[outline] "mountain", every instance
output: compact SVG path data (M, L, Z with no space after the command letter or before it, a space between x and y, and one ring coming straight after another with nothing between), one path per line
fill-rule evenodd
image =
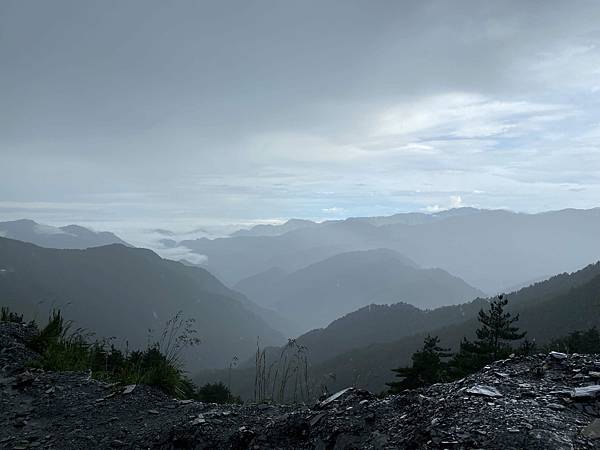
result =
M475 208L463 207L439 212L434 214L413 212L409 213L400 213L389 216L361 217L353 217L343 220L330 220L319 223L303 219L291 219L281 224L261 224L248 229L239 230L231 234L232 237L247 236L278 236L298 229L347 221L367 223L377 226L397 224L415 225L432 222L454 216L477 213L479 210Z
M527 337L541 345L575 330L581 330L600 325L600 262L572 274L563 274L508 295L510 312L520 316L518 326L527 332ZM412 353L421 347L426 333L439 336L443 346L456 350L462 337L474 338L478 323L476 317L472 316L463 322L428 330L391 342L366 345L338 355L313 367L313 376L317 379L322 379L333 372L336 376L334 387L344 386L359 377L363 387L378 391L385 388L385 383L390 380L390 370L395 367L409 364ZM323 341L318 345L327 345Z
M284 276L280 270L273 269L238 283L235 287L257 303L271 308L298 324L304 330L323 327L339 317L369 304L387 304L402 301L421 308L431 308L445 305L462 303L485 294L457 278L440 269L420 269L413 262L396 252L385 249L350 252L339 254Z
M268 306L274 303L270 291L283 284L288 273L282 269L277 267L273 267L265 271L241 280L232 287L238 291L244 293L247 297L252 299L256 303L264 306Z
M297 343L308 348L312 367L310 375L315 386L326 385L332 391L352 384L374 391L381 391L392 377L391 368L410 364L410 356L422 346L424 337L428 334L440 336L442 346L456 350L463 335L473 339L478 326L477 313L481 307L486 308L488 299L479 299L469 303L422 311L409 305L401 304L387 306L371 305L347 315L333 322L326 328L309 332L297 338ZM580 330L600 325L600 262L573 273L564 273L509 294L508 310L521 316L517 326L527 331L528 338L542 344L575 330ZM232 383L240 394L248 398L251 394L254 371L253 361L247 361L234 373ZM198 374L197 379L201 382L225 379L226 373L222 371L205 371ZM275 361L281 353L282 348L267 349L268 361Z
M597 236L600 225L600 209L579 210L571 209L534 214L515 213L503 210L480 210L472 208L460 208L435 214L401 214L383 218L352 218L342 221L331 221L293 230L276 236L241 236L216 239L202 239L182 241L181 245L207 257L207 268L221 275L224 281L232 285L248 277L275 267L292 272L337 254L353 251L383 248L394 250L406 256L422 267L440 267L490 295L500 293L510 287L554 273L570 272L600 258L600 240Z
M315 329L301 335L295 339L297 344L309 349L311 364L317 364L354 349L377 343L393 342L404 337L454 324L461 323L468 319L476 316L480 309L487 306L488 300L479 298L471 302L459 305L448 306L425 311L405 303L398 303L390 305L380 305L374 304L366 306L337 319L324 328ZM269 359L276 359L281 352L282 348L266 348ZM254 361L249 359L240 367L254 367Z
M55 227L38 223L34 221L26 219L13 221L0 222L0 237L8 238L32 243L43 247L52 248L59 248L82 249L107 245L112 244L119 244L131 246L111 232L98 232L76 225L69 225L61 227Z
M312 330L302 335L296 339L297 343L310 349L311 362L315 364L356 348L364 347L369 344L395 341L403 337L453 324L464 322L468 318L476 316L479 310L487 305L487 300L477 299L461 305L443 307L425 311L405 303L398 303L390 305L369 305L352 312L334 321L324 328Z
M354 223L345 221L340 223L334 222L324 223L317 226L298 229L276 236L245 236L211 239L205 238L181 241L181 245L207 258L207 268L218 274L224 282L233 285L245 278L265 271L275 266L287 272L292 272L337 254L349 251L380 248L385 246L379 245L379 229L367 223Z
M420 213L416 212L404 213L400 213L389 216L361 217L353 217L345 220L356 222L361 222L368 223L375 226L394 225L398 224L409 225L420 225L440 221L452 217L461 216L465 216L479 213L479 209L468 207L463 207L442 211L435 213Z
M257 336L265 343L280 344L284 337L268 325L258 314L260 308L252 304L241 294L230 290L206 270L163 259L150 250L131 248L118 244L79 250L65 250L49 249L14 240L0 238L0 299L11 308L43 321L51 309L57 307L63 310L65 317L74 321L74 326L96 331L99 337L118 336L127 341L130 348L145 346L148 339L148 329L154 329L154 337L159 336L166 321L180 311L188 318L196 319L195 327L203 344L186 355L190 371L205 367L225 367L235 354L240 358L247 358L255 348Z
M262 224L256 225L249 229L238 230L231 234L232 237L249 236L276 236L284 234L288 232L303 228L318 226L316 225L318 224L309 220L297 219L291 219L280 225L266 224Z

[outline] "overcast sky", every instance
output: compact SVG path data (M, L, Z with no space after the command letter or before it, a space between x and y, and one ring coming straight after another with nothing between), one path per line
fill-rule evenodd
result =
M600 206L600 2L596 1L282 1L84 1L0 0L0 219L27 217L50 223L102 223L116 229L130 223L189 227L301 217L321 219L412 211L431 211L464 205L525 211Z

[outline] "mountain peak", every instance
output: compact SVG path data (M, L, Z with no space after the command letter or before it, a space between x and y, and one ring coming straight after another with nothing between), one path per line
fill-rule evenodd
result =
M78 225L70 225L59 227L38 223L29 219L20 219L20 220L5 222L0 222L0 236L31 243L44 247L51 248L62 248L81 249L106 245L116 243L128 246L130 245L112 233L108 232L97 232Z

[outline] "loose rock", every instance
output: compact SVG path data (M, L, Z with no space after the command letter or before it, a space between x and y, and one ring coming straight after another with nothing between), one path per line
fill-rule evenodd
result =
M26 370L26 360L16 352L2 351L0 371L0 449L26 448L75 449L141 448L162 450L189 449L463 449L473 448L498 449L600 449L600 385L591 384L594 372L600 372L600 355L542 355L513 358L491 364L487 369L452 383L445 383L381 398L358 388L343 389L311 407L303 405L215 405L192 401L176 401L157 389L143 385L127 386L108 395L106 384L89 378L89 373L61 373ZM0 323L0 344L13 349L26 349L24 328Z

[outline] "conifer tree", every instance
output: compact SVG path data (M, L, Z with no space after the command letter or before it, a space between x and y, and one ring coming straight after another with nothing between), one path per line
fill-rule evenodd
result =
M407 389L412 389L433 384L439 382L446 381L446 363L441 359L451 357L448 349L442 348L438 345L440 341L438 336L433 337L429 335L424 340L423 348L412 355L412 366L392 369L401 380L388 383L390 393L397 393Z
M499 359L505 358L513 352L511 342L525 338L526 332L520 332L518 327L514 325L519 319L519 314L513 316L504 310L509 301L503 295L499 295L497 299L491 302L489 311L479 310L478 319L481 325L476 331L477 340L472 342L463 337L459 352L450 363L455 376L462 376L480 369L487 364Z

